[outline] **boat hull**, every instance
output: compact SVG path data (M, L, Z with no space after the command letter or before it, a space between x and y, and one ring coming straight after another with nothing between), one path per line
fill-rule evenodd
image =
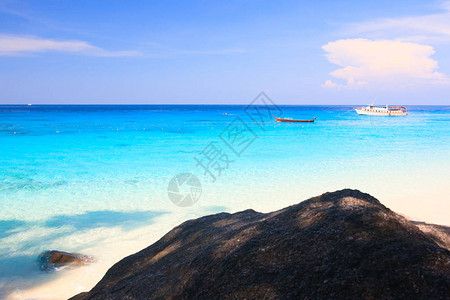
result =
M406 116L407 114L407 112L399 111L391 111L381 112L371 111L360 109L355 109L356 112L360 115L380 116Z
M275 116L276 121L279 122L303 122L301 123L308 122L314 122L316 118L308 120L300 120L288 119L276 118Z

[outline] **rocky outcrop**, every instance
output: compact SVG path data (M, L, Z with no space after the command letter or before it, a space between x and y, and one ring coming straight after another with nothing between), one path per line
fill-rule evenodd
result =
M215 299L327 299L331 298L364 299L444 299L450 295L450 252L436 243L433 239L408 220L391 211L370 195L348 189L319 196L275 212L264 214L249 210L233 214L222 213L188 221L175 228L153 245L116 263L90 292L79 294L72 299Z
M90 256L85 255L76 253L71 253L55 250L50 251L46 251L40 254L38 258L39 265L41 270L51 270L62 267L70 265L83 265L92 262L93 258Z
M441 225L431 224L423 222L413 221L414 224L425 233L439 245L448 250L450 250L450 227Z

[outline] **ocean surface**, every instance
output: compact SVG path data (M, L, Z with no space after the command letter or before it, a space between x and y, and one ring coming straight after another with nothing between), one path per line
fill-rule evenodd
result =
M20 299L39 296L43 299L60 299L91 288L116 261L153 243L172 228L185 220L217 212L234 212L249 208L266 212L285 207L325 192L345 188L355 188L371 194L391 209L411 219L450 225L450 110L448 106L408 106L409 115L405 117L374 117L357 115L350 106L230 106L226 105L70 106L0 106L0 298ZM37 256L43 251L53 249L88 254L96 257L96 262L89 266L46 272L38 270ZM179 173L189 173L201 183L201 189L197 186L194 205L185 207L176 205L168 195L168 183ZM317 118L315 123L277 123L271 118L271 114L300 119ZM185 185L180 187L179 194L185 195L191 191Z

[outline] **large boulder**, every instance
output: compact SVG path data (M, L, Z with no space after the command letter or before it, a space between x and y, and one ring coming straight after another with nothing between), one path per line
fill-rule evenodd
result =
M358 191L347 189L319 196L275 212L265 214L249 210L233 214L222 213L188 221L175 228L151 246L116 263L90 292L79 294L71 299L294 299L326 299L333 298L360 299L448 299L450 292L450 251L438 244L411 222L388 209L372 196Z
M90 256L76 253L72 253L54 250L49 251L45 251L39 255L38 259L39 265L41 270L50 270L70 265L83 265L92 262L93 258Z

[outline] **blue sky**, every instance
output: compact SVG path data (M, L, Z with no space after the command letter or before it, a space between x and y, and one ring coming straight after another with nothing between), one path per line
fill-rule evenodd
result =
M33 103L91 104L194 103L223 104L248 103L262 90L280 104L364 104L374 101L378 104L450 104L450 2L435 1L196 1L17 1L0 0L0 104Z

